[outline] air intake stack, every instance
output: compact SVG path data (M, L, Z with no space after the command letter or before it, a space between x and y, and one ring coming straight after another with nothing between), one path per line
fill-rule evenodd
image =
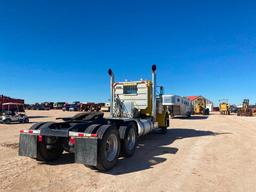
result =
M152 115L155 122L156 120L156 66L154 63L152 66Z
M113 110L114 96L113 86L115 82L115 79L114 74L110 68L108 71L108 73L110 77L110 117L113 117Z

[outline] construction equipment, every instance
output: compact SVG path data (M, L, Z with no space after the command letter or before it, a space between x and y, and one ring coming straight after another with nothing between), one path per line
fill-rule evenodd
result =
M116 165L120 153L126 157L132 156L136 148L138 137L146 134L158 128L162 133L166 133L169 122L169 117L166 107L162 106L162 100L163 88L158 96L156 93L156 66L152 65L152 80L145 81L121 82L116 82L111 68L108 72L110 77L110 90L111 92L110 117L105 119L102 112L93 112L81 113L69 118L63 118L63 122L47 122L35 124L28 130L21 130L20 134L19 149L19 155L30 157L45 161L52 161L58 159L63 152L63 150L74 153L76 163L84 164L91 167L95 167L100 170L106 170L110 169Z
M244 99L243 102L242 107L238 109L237 114L237 116L253 116L253 112L251 108L250 107L249 103L249 99Z
M198 97L194 102L194 112L192 113L196 114L209 115L209 110L210 109L206 108L206 99L202 97Z
M230 115L231 113L231 108L229 104L227 99L223 99L218 101L220 102L219 107L220 114L225 115Z

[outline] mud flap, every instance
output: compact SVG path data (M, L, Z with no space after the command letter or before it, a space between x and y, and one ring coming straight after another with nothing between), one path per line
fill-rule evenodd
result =
M20 134L19 145L19 156L25 156L33 158L37 158L37 135L25 134Z
M78 163L84 164L90 166L96 166L97 164L97 156L98 142L97 138L76 138L75 141L75 162Z

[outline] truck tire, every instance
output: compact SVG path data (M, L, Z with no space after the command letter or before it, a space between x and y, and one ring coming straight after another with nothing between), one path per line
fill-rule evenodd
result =
M4 120L3 123L6 124L10 124L11 123L11 119L8 118Z
M96 168L101 171L104 171L109 170L114 167L117 163L120 152L120 139L119 134L117 129L112 127L109 127L104 134L101 140L99 140L99 143L98 148L99 146L98 155L98 160Z
M49 123L47 122L41 122L39 123L34 123L36 124L32 125L31 129L30 127L29 130L36 130L40 129L40 127L44 124Z
M163 127L162 126L161 131L162 134L166 134L167 132L167 127Z
M57 143L54 148L50 149L47 149L46 146L45 142L38 142L38 155L37 159L42 161L49 162L56 160L62 155L63 151L63 149L61 145L59 144L61 143Z
M207 108L203 110L203 115L209 115L209 109Z
M167 129L170 125L170 121L169 116L170 115L166 114L165 119L165 126L163 127L161 127L162 132L161 130L162 135L163 134L166 134L167 133Z
M188 118L192 117L191 116L191 113L189 111L186 116Z
M86 128L87 129L83 132L91 134L93 133L93 131L97 130L97 128L101 125L99 124L93 124Z
M125 157L131 157L134 153L136 148L138 135L137 132L137 128L135 123L130 122L130 123L127 124L127 128L124 139L122 141L122 152Z
M23 121L23 123L29 123L29 119L27 118L26 117Z

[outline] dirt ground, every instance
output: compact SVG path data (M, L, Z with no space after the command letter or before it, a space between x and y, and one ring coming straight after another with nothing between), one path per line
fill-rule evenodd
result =
M88 168L80 164L75 164L73 156L69 154L65 154L56 162L49 164L42 163L26 157L21 157L17 156L19 134L19 130L31 127L33 123L44 121L53 121L57 117L70 116L75 113L70 112L52 111L27 111L32 123L26 124L0 125L0 191L17 191L21 192L36 191L45 191L66 192L75 191L79 192L92 191L152 191L156 192L161 191L185 191L189 192L200 191L224 192L228 191L232 192L241 191L252 192L256 191L256 117L251 117L223 116L215 114L209 116L208 118L203 116L195 116L190 119L177 119L171 120L171 125L166 135L161 135L153 133L140 139L138 147L134 156L127 159L120 159L118 165L113 169L105 174Z

